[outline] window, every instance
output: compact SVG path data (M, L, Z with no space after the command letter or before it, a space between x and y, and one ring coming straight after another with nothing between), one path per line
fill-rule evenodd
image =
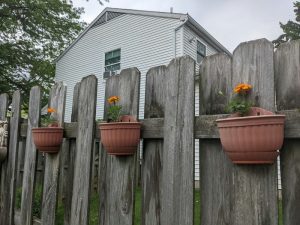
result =
M206 46L199 41L197 41L197 63L200 63L206 55Z
M121 49L119 49L105 53L105 71L113 71L120 70L120 65L121 53Z

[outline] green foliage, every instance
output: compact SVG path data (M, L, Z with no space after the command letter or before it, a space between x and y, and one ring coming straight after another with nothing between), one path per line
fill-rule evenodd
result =
M276 48L277 47L281 44L285 42L293 40L300 39L300 3L299 1L295 1L297 2L294 2L294 10L296 17L296 21L292 21L290 20L285 24L284 24L280 22L280 26L282 29L284 33L285 34L280 35L277 39L273 41L273 42Z
M107 114L108 120L109 121L116 122L118 121L121 114L121 112L122 106L114 105L110 105L112 106L109 106Z
M41 125L42 127L46 127L50 124L56 123L58 121L52 117L51 114L46 114L48 115L43 115L41 118Z
M0 16L1 20L0 27L0 93L7 93L12 94L13 91L17 89L21 90L24 102L28 104L29 93L32 86L38 85L42 87L43 91L47 94L49 89L54 83L55 67L54 60L75 38L86 24L80 21L80 16L83 12L83 8L76 8L66 1L62 0L53 0L49 1L39 0L2 0L0 4ZM47 96L43 96L43 104L47 104ZM25 110L29 106L25 104L24 106Z
M241 116L245 116L249 111L253 104L246 99L242 98L239 96L235 97L237 98L232 99L229 103L228 107L228 111L231 113L237 113Z

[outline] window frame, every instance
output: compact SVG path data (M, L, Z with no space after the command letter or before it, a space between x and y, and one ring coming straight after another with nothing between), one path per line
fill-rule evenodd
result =
M196 60L198 64L202 62L202 61L207 55L207 45L202 42L201 40L197 39L196 40ZM199 43L205 47L205 50L204 55L202 52L198 51L198 43ZM198 56L199 54L202 58L199 62L198 60Z
M119 48L109 51L105 52L104 55L104 71L106 72L111 71L109 72L114 72L120 70L121 68L121 48ZM119 56L115 56L111 57L112 58L107 59L107 56L109 53L113 53L117 51L119 51ZM119 61L117 62L106 64L107 60L112 60L113 59L117 58L119 57ZM108 69L106 68L108 67L112 67L116 65L119 65L119 68L114 70Z

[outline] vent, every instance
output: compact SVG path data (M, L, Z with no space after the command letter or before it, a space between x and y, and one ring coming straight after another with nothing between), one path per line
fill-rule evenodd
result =
M92 27L93 28L105 23L119 16L123 15L123 13L113 12L107 12L99 18L94 24Z

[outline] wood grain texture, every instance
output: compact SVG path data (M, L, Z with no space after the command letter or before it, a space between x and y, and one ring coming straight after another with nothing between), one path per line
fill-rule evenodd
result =
M30 95L29 105L28 124L27 131L26 148L23 179L21 203L21 220L24 225L31 225L32 221L32 206L34 190L35 174L36 167L37 161L37 151L33 141L31 129L35 127L38 127L39 123L40 115L40 110L41 92L40 87L36 87L31 88Z
M132 156L118 157L107 155L102 145L100 155L100 177L99 181L100 193L100 216L99 225L110 225L114 224L133 225L134 205L135 181L135 167L137 160L136 154ZM106 81L105 99L114 95L120 96L120 100L119 105L122 105L122 113L132 115L138 117L139 88L140 78L140 73L135 67L130 69L126 69L121 71L120 75L113 76ZM107 111L108 105L106 101L105 106L105 119L107 116Z
M11 109L10 125L9 134L9 148L7 161L6 172L5 176L3 177L5 180L5 189L3 193L4 205L5 207L1 210L1 214L5 215L7 216L0 217L0 224L7 225L14 225L14 218L15 196L16 186L17 168L18 154L19 134L19 130L21 106L21 96L20 91L15 91L13 94Z
M75 225L88 225L89 205L90 184L91 170L91 158L94 136L94 131L96 107L97 87L97 78L93 74L82 79L80 86L78 102L78 136L76 140L76 149L74 167L74 174L72 199L71 212L71 220L70 224Z
M260 106L266 109L271 111L275 111L275 100L274 77L273 48L273 44L265 39L260 39L256 40L242 43L235 49L233 54L232 71L233 74L232 79L232 89L239 83L247 83L252 85L253 87L250 98L256 106Z
M5 207L5 195L6 183L6 176L7 160L2 161L4 162L0 162L0 214L1 216L4 212L3 211ZM0 97L0 120L6 120L7 118L6 116L8 104L9 99L7 94L1 94ZM1 158L3 157L7 157L5 156L1 156ZM7 153L4 154L7 155ZM1 223L1 219L0 221Z
M42 209L41 220L43 225L55 225L55 217L56 209L58 194L58 183L59 173L60 159L61 151L57 154L46 154L45 159L44 184L43 188ZM67 87L62 83L64 82L60 82L55 84L52 88L50 92L49 103L49 107L53 108L57 111L51 116L59 123L59 126L63 126L64 118L65 107L65 103Z
M76 139L71 138L69 141L68 159L69 159L67 163L67 177L66 179L68 190L66 193L64 204L64 225L70 225L71 217L72 196L73 188L74 168L75 155L76 151ZM73 122L77 122L78 120L78 105L79 95L80 83L77 83L74 88L72 109L71 120ZM76 134L77 132L77 125L76 127Z
M260 225L271 224L278 225L277 180L277 162L272 165L263 165L233 166L232 195L232 210L231 214L232 218L231 225L240 225L242 220L244 224ZM233 57L232 89L239 82L245 82L254 86L251 92L251 98L255 103L258 106L271 111L275 111L275 100L274 73L273 50L273 44L265 39L253 41L240 44L234 52Z
M163 216L161 210L161 201L163 200L162 189L163 143L163 139L151 139L147 140L144 140L143 157L141 173L142 199L142 225L161 225L161 216ZM156 138L163 138L164 133L162 128L163 128L164 121L162 117L164 117L166 92L166 66L159 66L161 67L156 67L149 70L146 76L146 81L145 112L145 119L156 118L147 121L154 121L149 124L152 130L145 131L145 126L143 126L143 135L151 133L152 134L161 134ZM159 132L154 128L160 127Z
M231 87L231 80L226 77L232 73L231 61L232 61L231 57L222 53L206 57L202 63L202 65L200 68L200 74L204 74L204 76L200 77L200 86L202 91L200 93L200 99L210 100L208 101L200 101L199 109L201 114L217 114L224 113L226 107L229 101L229 97L232 92ZM222 94L219 93L222 92Z
M298 40L280 45L280 46L275 53L274 61L275 60L276 95L277 105L279 110L289 110L296 109L294 112L295 118L299 118L299 112L300 104L299 95L300 85L299 81L300 77L300 41ZM300 216L299 212L300 208L300 153L300 143L299 139L295 140L285 139L283 148L281 150L281 166L282 186L283 208L283 223L286 225L300 224ZM287 119L286 124L294 128L295 133L298 131L299 123L292 123L291 125Z
M195 64L194 60L188 56L185 56L172 60L168 66L166 74L166 90L165 109L164 132L163 161L162 183L163 199L161 202L162 212L161 221L163 225L171 224L176 225L193 225L194 175L194 108L195 104L194 99L195 92L194 88Z
M200 139L200 179L201 201L201 225L231 225L231 211L232 207L231 202L232 183L231 182L233 169L232 168L232 164L223 151L220 140ZM232 61L230 57L222 54L217 54L212 56L205 58L200 67L200 114L204 114L199 117L196 121L196 134L205 132L209 134L209 136L219 136L215 121L216 117L209 114L225 113L225 106L228 101L228 97L232 91L231 90ZM223 92L224 96L219 95L219 91Z
M300 40L292 41L291 42L280 45L276 51L274 56L275 64L276 95L277 106L278 110L286 110L299 109L300 105L300 98L298 97L300 94L300 88L299 90L300 85L299 80L300 82Z

